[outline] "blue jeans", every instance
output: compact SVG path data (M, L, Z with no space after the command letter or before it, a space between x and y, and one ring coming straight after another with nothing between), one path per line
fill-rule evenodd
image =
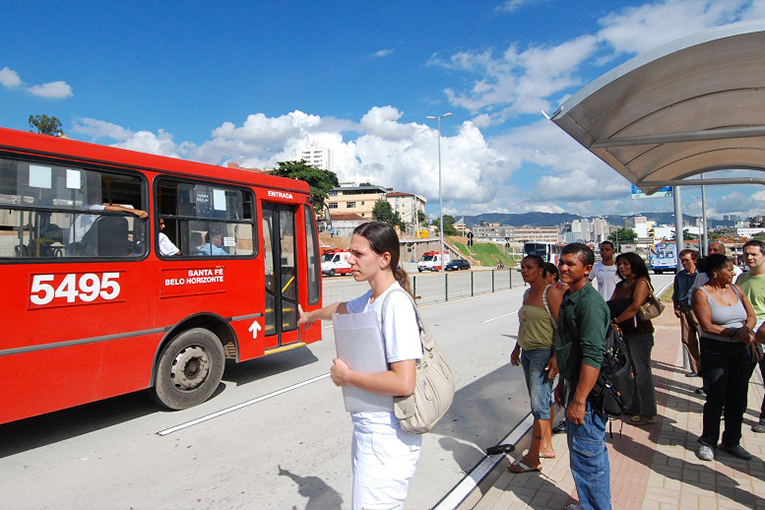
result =
M584 510L611 510L610 473L610 466L606 441L606 420L593 412L588 399L585 408L584 424L576 425L566 417L566 430L571 469L577 491L580 504ZM568 387L567 408L573 399L574 389Z
M550 418L550 408L553 404L552 391L553 379L548 377L548 371L545 370L546 365L554 354L554 349L550 348L538 348L540 349L522 350L521 357L521 362L524 372L530 399L531 412L535 420L546 420Z

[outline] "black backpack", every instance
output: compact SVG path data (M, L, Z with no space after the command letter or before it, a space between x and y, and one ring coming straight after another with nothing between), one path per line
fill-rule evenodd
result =
M632 400L633 393L634 367L621 334L613 325L609 324L605 339L605 352L598 379L589 396L593 411L603 418L619 417L626 411Z

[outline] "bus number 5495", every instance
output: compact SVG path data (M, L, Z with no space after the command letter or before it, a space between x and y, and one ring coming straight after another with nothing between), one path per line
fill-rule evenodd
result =
M30 292L30 301L32 305L43 306L51 304L55 306L69 304L88 303L114 300L119 296L121 289L118 281L120 272L106 272L100 274L96 273L46 274L33 275Z

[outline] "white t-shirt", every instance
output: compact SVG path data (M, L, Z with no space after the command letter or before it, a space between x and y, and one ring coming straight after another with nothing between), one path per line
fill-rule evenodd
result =
M386 304L385 317L383 322L383 312L381 308L387 294L393 290L403 288L396 282L370 304L372 293L371 289L363 295L345 304L349 313L357 313L374 311L382 328L382 332L385 344L385 350L388 363L422 358L422 350L415 310L409 298L400 292L394 293ZM357 412L351 414L352 421L357 429L366 432L390 432L391 428L397 426L398 421L392 412Z
M611 299L616 285L620 280L617 270L617 265L607 266L601 262L594 265L589 276L590 280L594 280L597 279L597 288L603 299L607 301Z
M158 238L158 246L160 254L164 256L173 256L180 252L180 251L168 237L167 235L160 231Z

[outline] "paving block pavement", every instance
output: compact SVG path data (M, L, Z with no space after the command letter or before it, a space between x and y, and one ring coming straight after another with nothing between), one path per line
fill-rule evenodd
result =
M743 461L719 451L714 462L700 461L695 455L702 426L703 395L697 395L694 390L701 385L701 379L685 377L686 372L682 367L682 352L679 327L659 326L656 331L652 365L660 417L654 425L634 426L620 420L612 421L613 437L608 437L613 508L619 510L692 510L765 509L765 435L752 432L750 426L757 422L763 395L762 379L757 369L750 382L748 397L749 404L744 419L742 445L755 456L751 461ZM559 510L578 500L570 469L565 433L552 436L556 455L555 459L544 459L542 472L515 474L508 471L509 464L525 452L517 451L503 460L487 478L488 483L481 484L460 506L460 510ZM527 446L529 440L518 442ZM563 416L560 411L556 420Z

